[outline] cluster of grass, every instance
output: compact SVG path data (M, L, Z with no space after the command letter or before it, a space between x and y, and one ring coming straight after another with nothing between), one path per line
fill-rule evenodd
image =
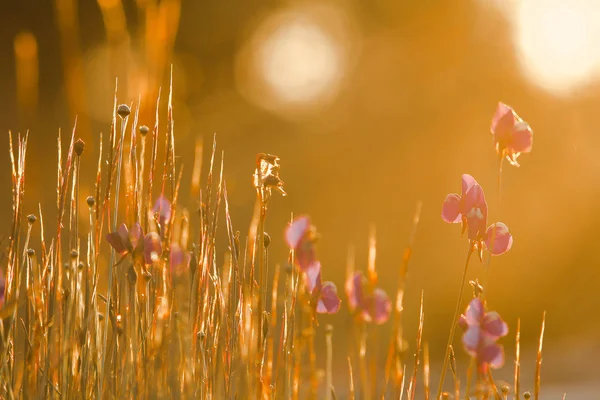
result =
M99 149L86 148L73 128L66 156L61 153L62 143L58 136L57 204L44 205L29 216L23 205L25 191L27 136L11 140L13 219L7 250L1 267L0 354L0 398L158 398L363 398L415 398L419 383L425 399L430 398L429 351L423 343L423 295L414 353L407 351L403 331L403 297L411 251L420 213L419 204L414 216L414 226L402 259L394 300L375 287L375 239L371 241L368 278L354 272L350 256L346 289L357 344L347 357L349 388L334 388L332 365L333 327L326 325L325 338L316 337L316 325L328 323L326 313L339 311L339 301L331 307L321 307L326 284L335 299L338 290L328 282L321 284L319 263L316 278L309 267L314 264L314 228L306 226L291 243L288 261L271 269L268 252L272 239L263 231L272 196L285 195L278 157L259 153L253 180L256 196L254 216L244 238L236 228L229 212L226 182L223 177L223 163L213 142L211 160L202 179L202 147L197 148L191 185L199 189L198 212L189 213L178 197L182 174L175 156L175 136L171 102L169 98L165 131L160 130L158 102L153 129L138 123L138 108L118 105L116 94L109 138L100 139ZM443 377L436 398L529 398L519 388L519 327L516 331L517 343L514 386L497 387L488 368L474 368L477 356L469 369L466 389L461 383L452 346L453 324L446 359L454 381L452 394L443 391ZM391 323L392 329L383 365L379 366L368 352L367 323ZM85 153L98 158L94 193L80 193L81 157ZM315 350L317 340L326 341L325 365L318 365ZM217 262L217 242L226 241L228 248L223 264ZM542 346L540 339L534 396L538 398ZM56 206L57 221L45 221L41 210ZM55 224L56 236L44 235L44 225ZM219 224L225 224L227 237L216 237ZM37 240L30 234L37 223L41 229ZM164 164L157 165L157 154L164 151Z

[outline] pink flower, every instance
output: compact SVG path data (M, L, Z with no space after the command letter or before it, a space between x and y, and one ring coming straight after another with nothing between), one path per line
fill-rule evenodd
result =
M190 254L183 249L178 243L172 243L171 246L169 258L169 262L171 270L176 276L181 276L185 270L189 266L190 258Z
M352 312L356 312L359 318L366 322L373 322L377 324L382 324L389 319L391 312L391 302L385 291L379 288L374 288L372 284L364 276L361 272L357 272L348 278L345 289L347 294L349 307Z
M462 191L461 195L453 193L447 195L442 208L442 219L448 223L462 223L463 232L467 229L468 237L475 249L479 249L480 258L484 247L488 249L492 255L500 255L508 251L512 245L513 239L507 227L504 223L498 222L490 225L486 230L488 210L483 189L471 175L462 174Z
M501 158L505 157L511 165L519 166L517 159L521 153L528 153L532 150L533 132L528 124L521 119L511 107L503 103L499 102L491 123L491 131L496 149Z
M146 264L152 264L162 253L162 246L160 237L157 233L151 232L144 236L143 231L139 223L135 223L129 231L126 225L122 223L115 232L107 233L106 239L110 245L116 252L122 255L129 253L135 258L142 255Z
M311 224L310 218L307 216L301 216L294 219L290 225L289 224L285 231L285 238L287 243L290 248L295 250L295 263L302 271L306 271L316 260L316 253L315 249L316 237L316 233L315 229Z
M465 314L460 317L459 324L465 331L462 339L464 347L467 353L476 358L478 365L482 368L490 367L496 369L501 367L504 363L504 353L503 346L496 343L498 339L508 334L508 327L497 312L491 311L486 313L482 300L476 296L470 303L466 310Z
M316 311L319 313L326 313L331 314L339 312L341 301L337 294L337 290L336 285L332 282L322 282L321 277L321 266L320 262L315 260L305 271L305 279L307 291L311 294L313 300L316 304Z
M169 221L171 217L171 213L172 211L170 202L162 193L157 199L153 208L154 214L158 217L157 222L158 222L160 231L162 236L166 225Z

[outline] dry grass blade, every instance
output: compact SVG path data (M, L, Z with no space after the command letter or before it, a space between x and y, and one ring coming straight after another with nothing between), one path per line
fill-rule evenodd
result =
M410 382L409 387L408 395L409 399L414 400L416 391L416 385L418 370L419 369L421 353L423 328L424 320L424 310L423 306L424 302L424 293L422 290L421 295L420 306L419 321L419 325L417 333L414 367Z
M429 400L430 392L430 374L429 353L429 349L428 344L429 343L425 342L423 348L423 366L424 392L425 400Z
M422 201L417 202L415 212L413 216L412 227L409 238L408 245L404 251L401 264L398 275L398 287L396 296L393 320L393 326L387 353L384 376L384 381L382 393L382 399L385 397L395 358L399 358L403 349L399 348L404 342L403 334L402 319L404 292L408 267L412 254L412 250L417 230L419 224L422 207ZM399 363L404 364L404 360L399 359Z
M543 340L545 327L546 313L544 311L543 315L540 334L538 347L536 359L535 378L534 383L534 399L539 400L541 381L541 374L542 356Z
M515 352L514 377L514 395L516 400L520 399L520 317L517 321L516 335Z

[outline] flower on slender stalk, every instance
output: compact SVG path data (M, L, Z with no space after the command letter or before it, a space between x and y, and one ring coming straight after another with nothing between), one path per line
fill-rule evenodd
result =
M169 257L169 263L172 274L173 273L177 276L181 276L185 270L189 265L190 260L191 256L190 256L189 252L185 251L178 243L174 242L171 246Z
M383 289L374 287L374 284L365 277L362 272L356 272L347 279L345 287L349 306L351 312L356 312L356 315L365 322L373 322L376 324L383 324L389 319L391 312L391 302L388 296Z
M159 259L162 252L162 246L160 236L155 232L150 232L144 236L143 231L139 223L135 223L129 230L123 222L115 232L111 232L106 235L106 239L110 245L115 251L123 256L130 253L134 259L143 258L145 264L151 264Z
M466 310L465 314L461 315L459 320L459 324L465 331L462 339L464 347L467 353L476 358L479 369L485 371L488 366L494 369L500 368L504 363L504 353L503 346L496 343L498 339L508 334L508 327L497 312L493 311L485 311L483 302L478 296L471 301Z
M339 312L341 301L337 294L337 286L331 281L322 282L321 275L321 263L316 259L305 271L305 279L307 291L310 293L317 313L326 313L331 314Z
M307 216L301 216L294 219L290 225L288 225L285 231L285 238L289 247L295 251L295 263L302 271L306 271L316 260L316 251L315 246L317 238L316 229L311 224L310 218Z
M159 225L160 231L162 236L163 232L166 225L169 221L171 217L171 204L169 200L162 194L157 198L157 199L152 210L154 214Z
M441 216L444 221L448 223L462 223L462 232L467 231L468 238L474 250L477 250L481 261L482 258L482 252L484 248L488 249L492 255L500 255L508 251L512 245L513 239L506 225L500 222L495 223L486 228L487 223L488 209L483 190L477 182L471 175L462 174L462 190L461 195L454 193L447 195L443 204Z
M532 150L533 132L529 125L521 119L511 107L501 102L499 102L491 123L491 131L496 150L501 159L506 158L511 165L519 167L517 159L521 153L528 153Z

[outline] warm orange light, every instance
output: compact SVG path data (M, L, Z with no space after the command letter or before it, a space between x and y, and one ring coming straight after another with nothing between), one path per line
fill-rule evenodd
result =
M515 31L519 60L525 74L535 83L553 92L565 93L591 79L600 70L600 3L586 0L520 0L515 4L514 15Z
M22 32L15 37L14 42L14 48L16 63L17 95L20 107L32 113L37 105L38 95L38 50L37 41L34 35L29 32Z
M341 73L342 62L337 43L325 30L309 18L300 15L283 22L271 32L269 37L261 44L257 59L258 65L267 83L282 100L293 102L303 102L310 101L321 96L337 82Z
M303 7L291 8L275 12L261 22L238 56L237 65L237 80L240 91L253 102L267 109L288 115L317 110L335 97L347 72L351 47L355 44L352 38L346 13L342 10L334 7L313 5Z

